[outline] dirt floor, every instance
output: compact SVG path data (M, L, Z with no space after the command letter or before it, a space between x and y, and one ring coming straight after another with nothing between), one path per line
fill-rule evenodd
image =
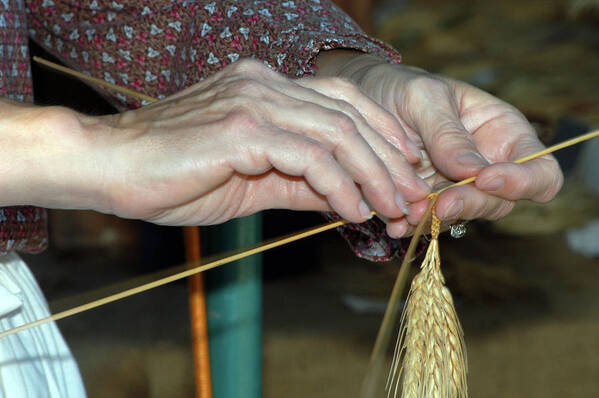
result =
M542 207L521 206L514 216L498 224L474 223L463 240L442 239L441 246L443 268L465 330L469 364L469 386L472 397L532 398L539 397L599 397L599 259L587 259L568 250L563 231L599 215L596 196L579 194L572 184L554 204ZM404 2L392 1L378 10L378 35L402 50L405 62L471 82L517 105L537 126L548 140L557 135L565 120L576 120L576 126L599 125L599 24L594 20L575 16L563 0L500 1L435 1ZM388 296L397 270L395 264L372 264L356 259L333 231L311 240L311 251L318 254L315 266L304 272L268 280L264 286L264 396L270 398L321 397L325 398L356 397L382 315L380 308ZM193 389L189 343L186 283L176 283L59 323L77 356L91 397L191 397ZM127 260L102 252L68 253L51 250L39 256L26 256L51 300L130 277L136 271L127 266ZM374 303L372 313L354 313L346 303L348 295Z
M481 233L473 226L469 237L460 241L443 240L441 246L449 285L456 295L457 309L465 329L470 371L469 384L472 397L591 397L599 394L599 275L599 261L582 258L570 253L559 234L533 238L510 237L488 231ZM323 271L305 278L298 290L298 281L282 282L270 287L266 295L267 323L276 322L277 328L267 328L266 349L266 397L298 397L303 396L342 397L355 397L381 316L353 314L342 306L340 298L345 294L357 294L372 298L385 296L380 293L391 288L390 269L358 263L340 250ZM329 236L321 248L329 252L339 247L334 236ZM281 301L281 296L292 293L293 300ZM270 308L274 302L284 305ZM335 319L326 326L326 318Z

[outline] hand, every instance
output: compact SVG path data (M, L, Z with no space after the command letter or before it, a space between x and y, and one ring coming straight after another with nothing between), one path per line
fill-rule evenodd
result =
M429 188L415 173L411 164L419 160L419 150L410 142L393 116L357 90L352 93L351 104L328 95L349 84L338 79L321 79L318 91L311 89L312 79L290 80L255 61L242 60L226 68L216 75L156 104L122 114L98 118L77 115L87 143L74 167L75 171L55 167L53 180L69 180L70 173L88 176L77 180L81 186L86 179L98 197L89 207L123 217L142 219L161 224L178 225L201 225L219 223L269 208L284 208L303 210L335 211L350 221L361 222L370 217L370 210L363 200L362 194L375 210L388 217L401 218L406 210L405 201L420 201L429 193ZM62 183L62 190L68 192L75 190L67 183ZM72 203L60 204L56 207L76 207Z
M332 58L320 60L326 72L356 81L363 92L396 116L405 134L420 145L427 153L418 173L434 187L447 185L447 181L458 181L477 174L476 184L453 188L440 195L436 206L437 214L445 220L485 218L490 219L501 218L510 212L516 200L529 199L540 202L546 202L552 199L562 186L563 176L555 158L550 155L519 165L510 162L544 148L534 130L521 113L512 106L468 84L432 74L409 66L388 64L373 56L350 54L346 52L336 59L342 58L343 62L331 62ZM422 216L428 201L421 201L411 206L411 214L399 220L392 220L387 229L391 236L402 236L410 233ZM429 156L432 163L426 161Z

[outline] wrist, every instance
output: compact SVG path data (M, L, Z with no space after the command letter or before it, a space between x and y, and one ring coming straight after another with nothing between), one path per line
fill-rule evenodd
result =
M340 77L348 79L358 83L363 79L371 68L386 63L383 59L375 55L364 53L356 50L346 49L335 49L333 50L321 51L316 58L317 76Z
M52 208L85 209L100 209L102 200L98 187L98 179L92 171L95 162L90 138L85 133L85 117L69 109L61 107L41 107L25 104L2 101L0 105L0 146L4 161L0 165L0 186L3 187L0 197L0 206L19 205L33 205Z

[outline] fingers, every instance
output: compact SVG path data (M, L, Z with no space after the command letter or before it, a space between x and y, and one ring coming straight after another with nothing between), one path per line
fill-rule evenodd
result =
M355 183L359 184L365 196L377 211L389 217L399 217L408 212L405 204L406 200L392 178L390 171L403 176L405 180L413 181L418 178L401 156L390 144L388 149L395 153L385 153L386 165L363 138L352 119L341 113L305 103L293 109L281 107L273 118L275 126L283 126L288 130L300 134L317 142L329 151L336 161L351 177ZM417 194L420 199L427 191L421 188ZM406 191L414 196L411 184Z
M378 212L388 217L399 217L408 212L405 202L423 199L429 192L429 187L415 172L401 152L371 127L358 110L348 103L319 93L296 84L279 75L264 82L244 77L230 78L225 88L220 90L226 100L235 105L233 111L245 112L263 123L316 140L331 151L337 162L361 188L365 196ZM389 116L381 107L382 115ZM269 70L267 74L275 73Z
M477 177L475 184L451 188L440 195L436 207L437 216L448 223L452 223L459 219L483 219L494 220L504 217L513 209L515 202L520 199L528 199L543 203L552 199L560 189L563 183L563 175L557 163L553 157L544 157L521 164L504 162L494 164L483 169ZM411 213L403 219L389 221L387 231L390 236L395 238L411 235L415 227L422 217L428 201L421 201L411 205Z
M481 219L495 220L505 216L513 209L514 201L504 199L488 194L477 189L472 185L466 185L452 188L442 193L437 200L436 208L437 216L442 220L451 222L460 219Z
M397 239L406 236L409 228L408 222L404 218L394 222L390 221L386 223L386 231L389 237Z
M402 152L406 158L411 164L420 161L421 157L421 150L408 136L397 119L389 112L362 92L355 84L340 78L329 78L325 79L317 78L307 78L305 79L299 79L295 81L298 85L315 91L323 95L340 100L353 106L364 118L370 126L379 133L390 143ZM308 91L308 99L313 99L315 96Z
M335 99L311 89L307 89L291 82L284 84L278 84L277 88L292 98L297 99L298 103L291 103L289 108L279 107L272 115L274 123L292 131L298 131L309 136L315 137L319 140L336 145L347 143L344 147L349 150L354 151L358 142L344 142L347 131L356 131L368 147L368 151L372 151L383 161L404 199L408 201L420 200L429 193L430 189L426 183L417 175L401 151L381 135L379 131L374 129L358 110L351 103L341 100ZM370 113L380 118L380 125L385 124L385 118L389 121L385 128L389 131L393 129L392 124L401 130L401 127L391 115L364 95L356 88L355 103L367 102ZM403 132L403 137L395 136L395 141L401 141L404 147L408 144L415 148L408 151L412 159L420 160L413 153L420 153L413 143L409 142ZM285 101L279 100L278 105Z
M415 202L410 205L410 213L405 217L398 219L392 219L386 220L387 226L386 225L387 234L392 238L398 238L410 236L414 233L416 227L424 215L429 205L429 199L425 197L425 199Z
M522 164L507 163L496 163L482 170L475 183L477 188L490 194L511 200L526 199L530 199L539 202L544 203L552 199L562 187L563 183L563 175L556 160L552 157L546 157L533 160Z
M229 160L232 168L238 172L247 175L256 175L264 173L272 168L291 176L303 177L310 186L320 195L326 198L330 206L343 217L353 222L363 222L371 217L369 208L363 200L361 194L354 181L362 177L353 170L345 170L332 153L322 144L314 140L282 130L260 127L260 133L247 134L239 144L247 152L232 151ZM284 193L273 191L264 195L263 202L273 207L282 207L290 200ZM247 121L237 121L233 123L241 123L247 126Z
M239 173L254 176L267 173L273 168L289 176L302 177L317 194L325 198L332 208L350 221L360 222L370 217L369 202L376 211L389 218L399 218L408 212L405 202L420 200L428 194L430 188L415 173L402 151L413 161L418 159L419 152L409 140L395 118L351 85L345 83L341 90L336 86L336 98L313 89L299 85L256 62L243 61L218 74L218 79L208 79L197 88L198 92L191 90L173 100L188 104L175 117L184 125L189 117L197 118L198 109L206 109L207 105L215 109L228 109L227 127L237 140L231 154L230 165ZM281 207L285 205L283 192L273 192L270 198L263 198L264 203L274 197ZM366 120L362 112L375 121L390 139L386 138ZM339 98L348 98L359 107L361 111L352 104ZM216 98L206 94L207 90L216 94Z
M242 183L247 184L243 206L238 209L234 216L237 217L249 215L267 209L279 208L302 211L302 210L319 211L335 211L328 202L327 198L317 192L303 177L291 176L276 170L272 170L257 178L248 178L238 173L235 177L243 179ZM278 193L275 195L269 195L265 198L263 192Z
M544 145L539 140L534 130L523 116L510 106L505 105L506 111L493 121L482 126L477 134L484 143L491 150L498 147L490 155L496 162L480 171L475 184L478 189L496 196L511 200L528 199L540 202L547 202L555 196L563 184L563 175L558 163L552 155L548 155L520 164L513 163L524 157L545 149ZM503 130L508 130L504 134L503 142L497 142L496 137Z
M474 175L489 163L479 151L472 135L465 128L460 120L458 104L450 86L444 82L428 76L416 77L408 82L404 93L405 113L408 117L409 125L420 133L426 149L438 170L450 179L455 180L460 180Z
M438 198L435 209L437 216L446 224L450 224L461 219L469 220L474 219L482 219L495 220L505 216L512 210L515 203L514 201L501 198L481 191L472 185L466 185L452 188L442 193ZM422 218L428 206L428 200L423 200L411 206L411 213L405 217L400 219L389 220L387 227L387 232L391 238L398 238L412 235L416 227Z
M442 194L437 205L438 214L442 219L449 220L460 218L471 219L475 218L496 219L507 215L512 208L514 200L525 199L546 202L555 196L563 182L563 176L555 159L551 155L522 164L510 163L522 157L536 152L544 148L537 138L535 132L525 119L516 109L489 95L466 85L458 87L429 75L412 79L406 86L404 94L405 112L408 116L408 124L419 132L436 169L451 180L457 181L477 174L477 179L474 185L451 189ZM408 217L409 222L417 221Z
M344 113L307 102L296 101L288 106L280 105L278 111L272 115L273 123L287 130L296 132L317 140L322 143L334 152L340 162L348 169L356 169L354 175L359 176L358 182L366 191L371 187L396 190L398 195L396 202L402 203L401 208L406 212L404 202L419 200L428 194L430 187L419 177L400 151L375 132L360 116L355 114L351 117ZM390 217L397 216L393 208L387 208L389 204L383 191L383 198L377 202L376 198L372 204ZM387 186L387 177L391 178L394 186Z

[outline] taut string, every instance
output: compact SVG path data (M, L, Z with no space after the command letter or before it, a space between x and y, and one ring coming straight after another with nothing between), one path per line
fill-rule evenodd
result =
M137 294L190 276L259 253L326 231L330 230L348 223L345 219L326 224L268 242L263 242L251 248L235 251L225 256L206 263L202 265L197 262L189 262L166 271L161 272L161 274L169 273L176 269L176 272L165 277L162 277L96 300L59 312L50 316L0 333L0 338L34 327L53 321L59 320ZM179 271L182 267L185 271Z

